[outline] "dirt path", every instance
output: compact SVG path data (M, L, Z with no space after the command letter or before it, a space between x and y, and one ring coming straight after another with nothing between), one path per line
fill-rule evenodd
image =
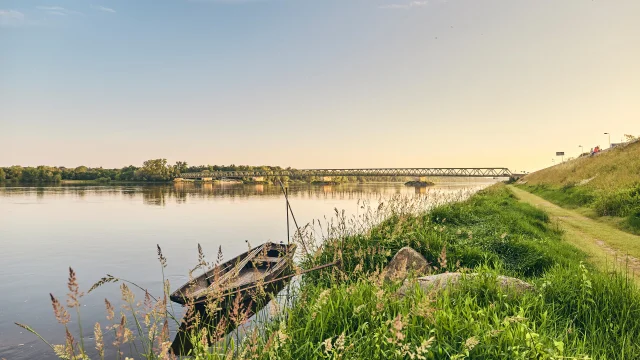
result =
M611 270L613 267L624 270L626 266L629 272L640 282L640 236L635 235L624 232L602 222L581 215L574 211L562 208L540 197L510 185L510 190L522 201L544 210L550 215L552 222L557 223L564 232L564 238L588 254L591 262L605 271Z

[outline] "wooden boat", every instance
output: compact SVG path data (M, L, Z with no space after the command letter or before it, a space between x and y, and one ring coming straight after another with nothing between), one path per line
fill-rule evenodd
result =
M222 320L225 325L225 335L237 326L226 317L234 307L239 307L247 319L267 304L272 295L276 295L289 282L290 278L285 276L291 273L296 245L265 243L242 254L206 272L174 291L170 296L171 301L184 305L192 305L197 315L200 319L198 327L207 327L211 336ZM192 348L187 330L193 327L191 319L184 319L172 344L172 349L175 355L187 355ZM215 311L206 305L212 301L216 302Z

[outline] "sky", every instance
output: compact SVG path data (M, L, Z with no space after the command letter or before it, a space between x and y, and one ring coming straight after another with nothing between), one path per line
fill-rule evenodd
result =
M551 165L557 150L572 156L597 145L608 147L608 131L612 142L619 142L624 134L640 134L640 0L627 0L181 0L0 0L0 166L30 165L121 167L157 157L194 164L262 164L310 168L412 167L507 167L514 171L532 171Z

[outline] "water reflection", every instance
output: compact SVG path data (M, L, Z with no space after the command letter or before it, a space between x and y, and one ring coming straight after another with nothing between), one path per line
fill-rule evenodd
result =
M63 185L47 187L0 187L0 197L25 197L34 196L39 201L63 196L67 197L71 196L83 199L89 194L93 197L107 197L120 196L133 199L140 198L145 205L156 206L165 206L170 203L179 204L188 203L190 199L222 198L249 198L253 197L274 198L282 196L280 186L265 184L248 185L231 183L214 184L207 183L181 182L176 184L120 186L71 186ZM293 199L334 199L338 200L378 198L391 195L411 192L417 194L424 195L435 189L455 189L463 187L473 187L483 183L471 181L467 183L442 183L434 187L418 187L412 189L400 183L326 185L292 184L288 186L289 197Z

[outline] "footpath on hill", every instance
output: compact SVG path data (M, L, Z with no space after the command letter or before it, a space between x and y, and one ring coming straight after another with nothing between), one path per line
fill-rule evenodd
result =
M629 273L633 275L636 281L640 282L640 236L624 232L604 223L591 219L571 210L560 207L540 197L513 186L508 186L518 199L537 207L547 212L551 218L552 222L556 223L564 232L565 239L587 253L592 263L605 271L609 270L613 267L623 270L626 266Z

